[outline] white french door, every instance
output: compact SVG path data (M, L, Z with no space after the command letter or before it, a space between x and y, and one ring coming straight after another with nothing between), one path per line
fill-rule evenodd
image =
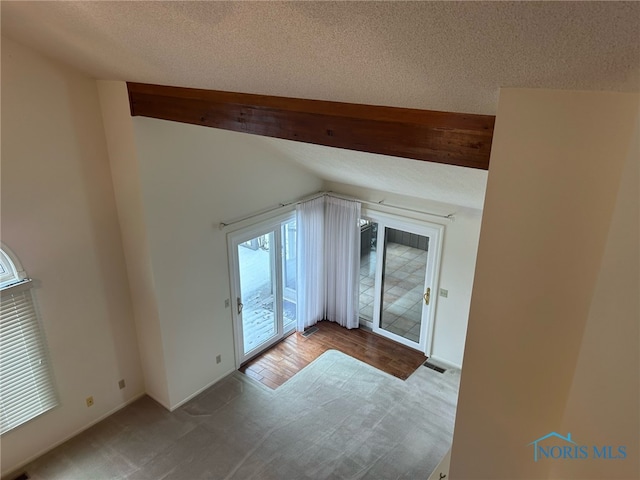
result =
M296 303L296 223L294 214L289 214L229 234L228 240L232 294L231 303L234 327L237 366L274 344L295 329L297 312Z
M362 221L361 232L360 311L361 322L370 325L374 332L430 355L432 344L436 294L443 227L435 224L421 223L392 216L369 214L367 221Z

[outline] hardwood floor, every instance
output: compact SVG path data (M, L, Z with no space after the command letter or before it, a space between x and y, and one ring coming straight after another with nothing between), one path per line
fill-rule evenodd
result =
M243 365L239 370L273 389L281 385L326 351L330 349L338 350L403 380L409 377L427 358L424 354L363 329L348 330L332 322L322 321L317 324L318 331L307 337L295 332L262 354Z

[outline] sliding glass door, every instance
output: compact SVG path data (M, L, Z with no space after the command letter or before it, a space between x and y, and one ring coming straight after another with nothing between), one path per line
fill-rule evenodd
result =
M378 223L366 219L360 219L360 266L359 299L359 309L360 323L364 323L366 326L371 327L374 320L374 310L376 286L377 248L377 233Z
M436 285L439 260L439 251L442 227L438 225L412 223L395 218L382 216L361 221L360 317L361 323L372 328L374 332L421 351L430 354L434 312L432 291Z
M243 354L246 355L275 338L278 334L278 325L276 319L277 276L275 268L276 263L274 246L275 238L275 231L270 231L250 239L237 245L239 288L236 297L236 305L242 328L242 336Z
M282 238L281 246L282 258L283 286L283 324L285 333L289 332L295 329L297 320L297 284L296 229L296 219L291 219L281 224Z
M379 327L386 332L399 336L419 345L424 323L423 315L428 305L424 300L426 293L429 288L426 284L426 271L428 255L428 237L396 229L385 227L384 232L380 313Z
M232 277L234 330L236 341L237 361L239 365L267 348L295 329L297 312L296 303L296 227L295 218L288 217L264 223L229 234L230 266Z

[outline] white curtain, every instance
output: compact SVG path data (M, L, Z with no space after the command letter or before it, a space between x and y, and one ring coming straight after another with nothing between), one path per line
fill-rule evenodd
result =
M358 303L360 258L360 231L358 222L360 217L360 203L328 196L325 200L325 286L326 297L325 306L325 318L350 329L359 327Z
M298 204L297 211L298 313L297 330L302 331L320 320L327 319L348 328L357 328L359 324L358 305L360 254L360 233L358 223L361 207L358 202L326 196Z
M324 319L325 287L324 252L324 214L325 207L324 196L302 203L297 206L296 217L297 241L297 300L298 304L297 321L297 330L301 332L318 321Z

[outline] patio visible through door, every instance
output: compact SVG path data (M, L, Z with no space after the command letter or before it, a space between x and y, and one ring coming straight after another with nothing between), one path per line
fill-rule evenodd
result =
M230 235L230 266L232 271L234 296L233 307L238 362L242 363L273 344L295 328L297 311L296 306L296 219L290 217L275 223L262 224Z

